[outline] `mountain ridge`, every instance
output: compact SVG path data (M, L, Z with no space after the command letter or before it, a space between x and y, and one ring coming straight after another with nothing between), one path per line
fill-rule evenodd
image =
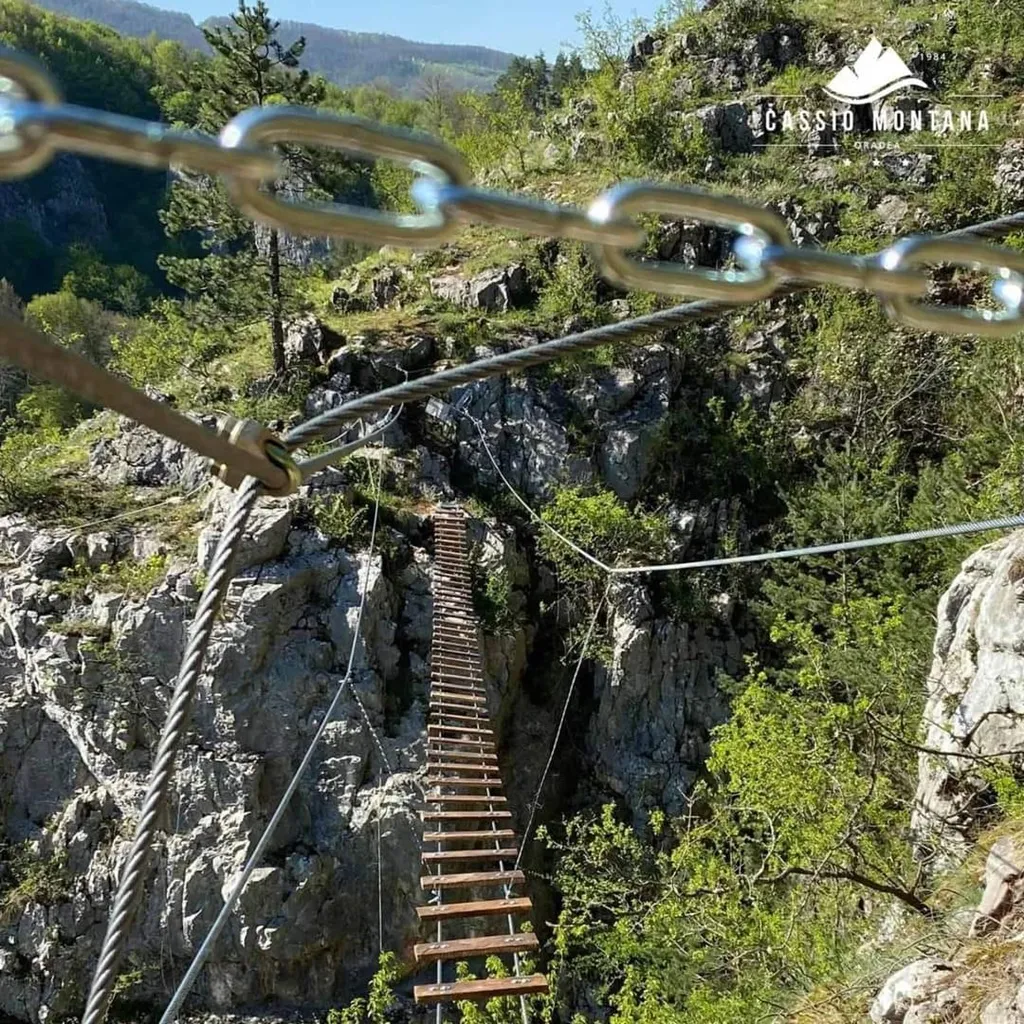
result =
M513 54L482 46L419 42L388 34L356 32L286 19L280 20L284 38L303 36L308 40L303 65L342 87L373 83L386 85L405 93L415 92L425 75L436 71L449 78L454 88L488 90L511 61ZM227 23L228 16L214 16L197 25L189 15L134 0L35 0L38 6L53 12L106 25L123 35L144 38L154 33L160 38L174 40L188 47L208 51L201 28Z

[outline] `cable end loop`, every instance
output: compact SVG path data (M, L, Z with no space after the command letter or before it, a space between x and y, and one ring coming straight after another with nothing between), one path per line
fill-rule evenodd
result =
M261 458L267 463L267 473L261 475L265 493L270 496L280 497L295 493L303 482L303 475L284 443L261 423L251 419L239 419L229 414L220 418L217 433L235 446ZM214 463L211 469L216 478L236 490L247 475L238 469L225 464Z

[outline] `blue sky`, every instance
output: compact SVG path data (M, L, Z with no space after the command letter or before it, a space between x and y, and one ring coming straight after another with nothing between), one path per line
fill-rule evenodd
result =
M597 14L604 8L603 0L433 0L362 0L354 3L325 0L268 0L272 15L278 18L312 22L331 27L356 31L383 32L418 41L484 45L516 53L534 54L540 50L552 58L564 42L576 42L576 13L591 6ZM209 16L226 14L235 6L232 0L147 0L156 6L186 12L198 22ZM610 0L610 6L617 15L625 18L633 14L649 19L661 4L661 0Z

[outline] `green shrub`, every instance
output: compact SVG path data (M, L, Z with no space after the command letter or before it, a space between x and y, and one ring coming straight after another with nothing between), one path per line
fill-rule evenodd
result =
M395 954L389 951L382 951L379 956L378 968L370 982L367 998L356 998L346 1007L339 1009L331 1009L327 1016L327 1024L388 1024L389 1014L395 1004L394 987L401 977L401 966Z
M69 889L70 881L64 856L59 853L46 860L39 859L30 842L26 842L9 850L6 858L8 871L12 881L7 889L0 891L0 925L10 924L32 903L51 905L65 898Z

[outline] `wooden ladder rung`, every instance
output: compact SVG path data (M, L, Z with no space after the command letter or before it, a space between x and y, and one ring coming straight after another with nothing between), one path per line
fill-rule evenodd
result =
M459 735L466 734L493 737L495 733L490 729L472 728L468 727L428 724L428 732L432 731L436 733L453 733Z
M501 788L501 779L491 780L472 778L465 778L454 776L438 776L436 777L427 777L426 784L433 786L457 786L469 788Z
M536 936L530 932L514 934L481 936L418 944L414 945L414 955L417 962L462 959L468 957L536 951L539 947Z
M429 739L428 752L437 751L446 752L450 749L458 747L468 747L492 754L496 753L496 746L490 741L441 736L431 736Z
M442 889L469 887L480 885L500 885L522 884L525 880L524 872L517 870L509 871L491 871L427 875L420 878L422 889L430 891Z
M544 975L537 974L525 976L497 979L498 978L414 986L414 996L416 1003L431 1004L453 1001L484 1001L503 996L515 996L533 994L542 994L548 992L548 982Z
M484 770L489 763L497 771L497 756L492 753L481 753L474 751L444 750L428 753L428 758L432 756L442 759L451 759L451 761L470 761ZM428 759L428 768L431 763Z
M532 909L532 900L528 897L514 897L505 899L487 900L445 904L430 904L416 908L417 914L421 921L433 921L485 916L524 913L529 913Z
M519 851L515 848L501 848L492 850L462 850L426 851L422 852L421 859L423 863L432 863L474 860L509 860L514 861Z
M439 794L424 798L428 803L435 804L447 803L464 804L470 803L479 804L507 804L507 798L503 796L492 796L481 794Z
M506 820L511 819L512 815L510 811L504 810L482 811L440 811L424 810L420 812L422 821L439 821L456 820L471 821Z
M516 833L510 829L474 829L476 830L426 832L423 836L423 842L468 841L472 842L481 841L492 841L516 838Z
M465 764L456 762L440 761L435 761L427 760L426 767L428 771L435 770L439 771L454 770L472 772L478 772L487 774L498 775L498 768L493 764Z

